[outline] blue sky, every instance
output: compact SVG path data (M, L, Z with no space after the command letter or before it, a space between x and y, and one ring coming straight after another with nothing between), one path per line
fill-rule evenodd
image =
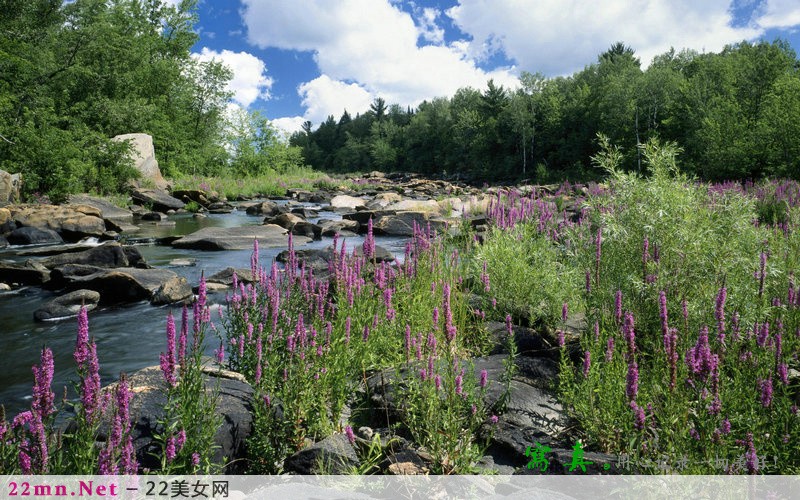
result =
M353 114L365 111L376 96L404 106L415 106L425 99L449 95L462 86L484 87L488 78L512 88L520 71L541 72L548 76L568 75L595 61L597 55L619 40L634 48L644 64L671 47L710 52L742 40L785 38L800 53L800 0L473 0L199 0L199 41L192 50L198 59L218 58L233 69L234 104L247 109L259 109L282 130L294 131L307 119L316 125L332 113L337 119L345 108Z

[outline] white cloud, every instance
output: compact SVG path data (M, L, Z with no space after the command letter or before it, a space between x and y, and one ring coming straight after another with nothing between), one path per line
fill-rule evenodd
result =
M303 124L306 120L306 118L301 116L295 116L293 117L285 117L269 120L273 125L287 136L292 134L301 130Z
M218 60L227 66L233 71L233 78L228 84L228 90L234 93L233 100L244 108L248 107L259 98L268 99L273 80L266 76L266 64L257 57L246 52L234 52L226 49L220 52L203 47L200 53L191 54L194 58L200 61Z
M788 28L795 27L800 24L800 4L795 0L768 0L761 16L757 18L757 23L762 27L767 29L772 28Z
M438 12L433 9L422 9L416 24L412 16L388 0L345 0L338 2L323 0L243 0L242 16L248 31L248 42L262 48L271 47L312 52L322 76L300 86L299 92L307 109L305 116L316 123L331 114L338 116L345 107L352 113L365 110L365 106L376 96L404 106L414 106L431 97L452 95L457 89L466 86L484 88L490 78L506 86L517 86L517 80L512 70L504 67L487 73L465 56L463 44L443 45L417 45L426 40L443 40L443 33L436 23Z
M460 0L457 5L446 11L460 29L473 37L468 51L474 58L499 49L518 63L521 69L553 75L569 74L596 60L597 56L619 40L635 49L643 64L649 64L653 57L673 47L710 51L718 51L727 44L757 37L763 32L763 27L755 26L732 27L731 0L631 0L584 1L542 0L526 2L511 0ZM786 4L774 11L782 13L799 11L796 0L770 0L771 3Z

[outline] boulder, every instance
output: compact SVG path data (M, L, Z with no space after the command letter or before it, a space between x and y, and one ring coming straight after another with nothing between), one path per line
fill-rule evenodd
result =
M133 162L133 166L139 173L142 179L152 181L158 188L165 189L168 187L168 182L163 178L157 161L155 155L152 136L142 133L131 133L116 136L111 139L115 141L128 141L131 147L129 155Z
M236 273L237 281L241 283L251 283L256 282L251 269L239 268L228 267L205 279L207 283L214 283L224 285L228 287L231 287L233 283L233 274Z
M393 236L413 236L414 232L413 230L415 222L418 227L426 227L429 222L433 229L438 230L444 228L444 221L429 219L427 212L408 212L399 212L394 214L382 215L378 220L373 222L373 228L376 233Z
M119 207L105 199L84 194L78 195L70 195L68 201L70 205L78 205L94 207L99 211L104 219L121 220L130 220L133 215L131 211Z
M346 195L338 195L333 197L330 201L330 206L334 209L343 209L354 210L358 208L366 205L366 201L364 199Z
M230 377L231 372L209 368L205 370L204 385L206 393L214 395L218 387L215 410L215 414L221 418L221 424L214 437L214 442L217 447L212 460L216 463L228 462L223 473L230 474L240 474L246 471L246 441L252 431L252 406L253 388L239 377ZM133 422L132 431L132 439L140 467L152 470L159 468L161 450L154 438L156 434L163 432L163 428L158 422L164 418L164 409L167 403L165 382L159 365L140 369L127 377L133 396L130 406L130 414ZM113 390L112 384L107 390Z
M177 276L167 280L156 290L151 299L152 305L163 305L181 302L189 302L193 297L193 292L185 277Z
M173 197L163 189L135 189L131 194L131 197L135 202L146 206L150 206L154 211L167 212L170 210L177 210L185 207L185 202Z
M438 213L440 210L440 206L438 202L430 199L422 200L416 200L406 199L389 205L385 208L388 210L398 211L425 212L429 213L432 212Z
M235 210L234 206L226 202L212 202L207 208L209 213L214 214L224 214L231 213ZM194 215L199 215L198 213Z
M0 206L16 203L20 202L20 196L21 178L20 174L11 174L0 169Z
M293 235L295 235L310 238L316 240L320 240L322 235L322 229L317 225L306 221L302 221L297 223L292 226L291 231Z
M207 196L205 191L192 189L184 189L182 190L173 190L171 195L175 198L180 200L186 203L193 202L203 207L208 207L211 203Z
M306 222L304 218L292 213L283 213L273 217L269 217L264 220L264 224L273 224L281 227L285 229L290 230L298 223L302 222Z
M295 188L291 188L287 190L287 196L299 202L310 202L314 198L314 194L309 191L303 189Z
M331 237L338 233L357 233L360 225L357 221L344 219L340 220L329 220L320 220L318 223L321 229L321 235L324 236Z
M11 284L17 283L23 285L41 285L50 281L50 271L39 263L28 261L23 264L8 264L0 263L0 282Z
M52 269L69 264L76 264L92 266L103 268L115 268L132 266L126 254L126 250L118 242L107 242L102 245L77 252L64 253L52 256L41 260L40 263L49 269ZM141 257L137 249L129 250L134 252Z
M375 245L375 253L372 259L377 263L386 262L392 262L395 260L395 256L389 251L380 245ZM363 256L363 245L358 245L353 249L353 253L357 256Z
M66 239L70 241L77 241L88 236L100 237L107 231L99 209L88 205L22 205L11 208L11 214L18 227L34 227L40 229L48 229L58 232Z
M378 209L376 210L384 209L390 205L396 203L403 201L403 197L397 193L391 192L384 192L376 195L366 206L370 209Z
M165 269L141 269L128 267L108 270L104 269L84 276L72 275L66 276L66 286L67 290L87 289L99 292L101 297L100 303L104 305L122 304L144 300L152 301L161 299L163 304L163 295L156 296L169 282L177 277L175 272Z
M12 245L48 244L59 244L64 242L63 238L56 232L51 229L32 227L21 227L11 232L7 237L8 242Z
M287 246L287 230L276 225L269 224L254 226L243 226L230 228L216 227L206 227L172 242L175 248L185 248L201 250L244 250L253 248L253 239L258 239L261 248ZM293 242L295 246L306 244L311 239L301 236L293 236Z
M45 321L57 319L62 319L76 316L83 305L89 311L96 308L100 300L100 294L96 291L80 289L56 298L46 303L34 312L34 319L37 321Z
M344 434L334 434L287 458L284 462L284 472L307 475L312 474L345 474L350 472L353 468L358 466L360 462L352 445Z
M0 208L0 235L3 235L9 233L18 227L13 219L10 210L6 208Z
M4 236L0 236L0 248L4 248L9 246L9 242L8 241Z
M333 247L329 246L324 249L305 249L295 251L295 256L297 260L298 266L305 264L306 269L311 269L316 277L322 277L327 275L329 271L329 264L333 259ZM276 261L283 263L288 263L289 251L285 250L277 255Z
M277 203L268 200L257 204L246 206L246 213L249 215L258 215L270 217L275 216L281 213L288 211L287 207L278 205Z

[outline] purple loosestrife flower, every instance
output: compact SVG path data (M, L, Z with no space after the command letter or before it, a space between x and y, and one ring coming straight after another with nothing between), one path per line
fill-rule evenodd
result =
M726 418L722 421L721 428L721 433L725 435L730 434L731 430L731 424L728 418Z
M506 329L508 333L509 336L513 336L513 325L512 318L510 314L507 314L505 318Z
M52 351L48 348L43 348L39 367L33 366L34 381L32 410L38 417L41 421L45 421L49 415L55 411L53 404L54 403L55 395L51 388L54 371L54 361Z
M699 433L696 428L692 427L689 432L690 436L694 439L699 441L701 438L700 434Z
M90 426L95 422L99 412L100 394L100 388L99 365L96 353L96 344L91 342L88 350L89 356L84 366L80 368L82 381L81 382L81 401L86 421Z
M564 348L565 346L565 332L560 329L558 329L556 333L557 333L557 336L558 344L560 348Z
M645 426L646 420L645 412L643 408L637 405L637 404L634 400L630 400L630 407L634 413L634 425L635 429L639 430L643 430Z
M32 465L30 456L22 449L20 449L18 455L18 459L20 467L22 474L28 475L32 473Z
M786 363L779 363L776 369L776 373L778 377L782 384L787 385L789 384L788 375L788 367Z
M773 386L772 379L771 377L765 380L759 380L759 386L761 394L760 397L760 402L765 408L770 406L772 402L773 396Z
M196 468L199 466L200 462L200 457L199 453L195 452L193 452L191 458L191 462L193 467Z
M170 310L167 317L167 325L166 329L167 343L167 354L162 353L160 356L160 366L165 380L169 387L175 387L177 384L177 380L175 371L176 365L176 335L174 319Z
M461 376L460 374L456 376L455 381L455 392L458 396L463 394L463 386L462 388L463 381L462 374Z
M591 292L591 273L588 269L585 274L585 290L587 294Z
M479 385L481 388L485 388L487 384L488 377L488 373L486 369L482 369L480 373Z
M188 333L188 309L185 304L182 309L181 328L178 340L178 362L183 368L185 365L186 350ZM222 308L219 309L221 314Z
M372 218L368 219L367 234L363 243L362 248L364 256L368 260L373 258L375 254L375 244L373 232L373 227Z
M717 322L718 338L720 343L724 345L725 335L725 314L724 309L727 296L727 290L725 286L720 288L717 296L715 310L715 318Z
M354 445L356 440L352 427L349 425L345 427L345 434L347 438L351 445Z
M491 424L497 424L499 420L499 417L496 415L491 415L490 419L489 419Z
M176 445L174 436L170 436L167 441L165 453L166 462L171 463L175 459L176 455Z
M605 357L606 362L611 362L613 358L614 346L614 337L609 337L607 341L607 347Z
M617 290L615 297L615 303L614 316L617 323L620 324L622 321L622 290Z
M562 312L561 314L562 322L566 322L568 317L568 303L564 302L562 306Z
M441 381L442 383L441 376L438 374L436 374L434 378L435 386L435 387L437 391L441 389Z
M600 334L599 321L595 321L594 326L594 340L596 343L599 342Z
M626 390L626 394L629 400L634 400L638 393L638 383L639 377L638 368L638 364L631 357L628 367L627 381Z
M586 350L584 354L583 370L583 374L584 378L588 378L591 364L591 355L590 351Z
M76 346L74 353L74 358L78 366L83 366L88 359L89 355L88 351L89 339L88 317L86 308L82 306L80 309L78 316L78 328Z
M364 327L363 334L362 338L363 342L367 342L369 337L370 331L369 325L367 323Z
M756 340L759 347L765 347L766 344L769 337L769 322L765 322L758 330L758 332Z
M666 296L665 292L662 289L659 293L659 310L661 323L662 335L665 341L665 347L666 345L666 340L668 337L669 328L668 330L668 314Z
M746 465L748 474L755 474L758 470L758 458L754 444L753 437L753 433L747 433L746 438L746 442L747 450L745 454L746 461Z

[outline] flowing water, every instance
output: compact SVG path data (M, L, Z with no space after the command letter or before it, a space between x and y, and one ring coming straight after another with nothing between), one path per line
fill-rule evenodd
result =
M0 400L10 417L29 407L33 381L32 366L39 363L41 348L46 345L52 349L55 359L54 390L59 400L65 386L71 387L77 378L73 354L78 324L75 318L43 323L33 321L33 312L57 294L34 287L29 287L11 292L0 292ZM178 322L182 311L176 306L155 307L145 302L118 307L97 309L89 313L89 329L97 344L101 378L104 385L117 379L120 372L131 372L144 367L159 364L159 354L165 350L166 315L171 309ZM197 285L202 272L209 276L227 267L248 268L252 250L213 252L177 249L167 246L143 243L156 238L187 234L207 226L231 227L261 223L262 217L247 216L242 210L228 214L212 214L205 218L196 218L188 214L172 216L164 225L142 225L142 229L130 238L151 266L168 268L187 279L190 284ZM402 259L406 239L394 237L378 238L376 242ZM259 261L266 266L285 248L260 248ZM330 237L297 248L325 248L333 243ZM0 260L21 260L15 253L18 249L11 248L0 252ZM195 266L171 267L169 263L176 259L196 259ZM206 340L207 353L211 354L219 340L210 331ZM345 239L348 250L363 242L363 236ZM224 292L208 297L212 304L224 304ZM321 212L321 218L334 219L340 217L331 212ZM212 321L219 317L214 310Z

